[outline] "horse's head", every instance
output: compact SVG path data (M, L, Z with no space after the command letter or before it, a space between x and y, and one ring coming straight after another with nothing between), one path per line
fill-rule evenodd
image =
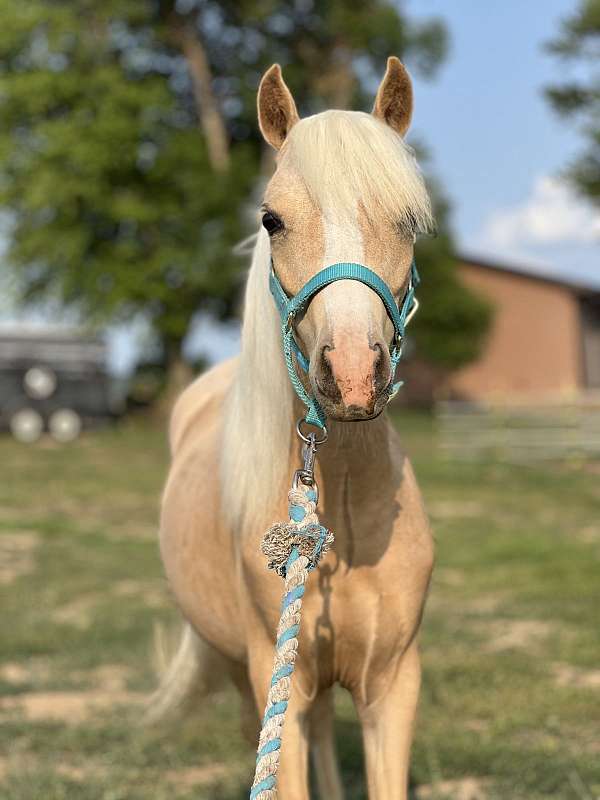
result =
M407 286L416 231L431 224L429 200L412 153L403 140L412 114L412 89L409 76L398 59L390 58L385 76L379 88L372 115L357 112L330 111L300 120L292 96L276 64L262 78L258 98L259 124L266 141L278 151L276 171L266 190L261 220L270 237L274 270L287 295L291 296L324 267L343 261L365 265L382 279L400 302ZM378 415L386 404L391 377L390 350L395 331L380 296L359 280L339 280L318 291L294 327L299 348L310 359L309 386L329 418L340 420L364 420Z

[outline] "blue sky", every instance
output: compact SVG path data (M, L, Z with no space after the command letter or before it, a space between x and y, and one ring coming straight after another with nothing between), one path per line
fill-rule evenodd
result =
M555 116L541 95L542 86L563 79L566 67L544 51L544 43L556 35L561 20L575 8L573 0L478 2L474 0L408 0L407 8L412 17L440 16L450 28L451 54L432 83L415 76L415 97L414 134L429 144L433 166L453 200L453 222L460 247L470 253L577 277L588 276L600 280L600 215L569 192L559 174L583 145L576 128Z

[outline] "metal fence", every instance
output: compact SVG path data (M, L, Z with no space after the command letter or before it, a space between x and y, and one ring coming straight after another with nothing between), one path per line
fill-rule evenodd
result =
M585 458L600 458L600 396L595 395L571 402L526 404L485 404L451 401L439 403L436 408L440 446L449 457L461 459L474 459L493 457L515 461L532 461L548 459Z

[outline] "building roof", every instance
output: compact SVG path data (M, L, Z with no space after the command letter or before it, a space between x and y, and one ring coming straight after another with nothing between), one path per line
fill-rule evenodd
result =
M461 253L457 254L458 261L466 264L516 275L530 279L567 287L579 294L593 294L600 293L600 266L598 277L576 277L570 278L553 270L549 266L527 265L504 261L501 263L491 260L487 257L480 257L471 253Z

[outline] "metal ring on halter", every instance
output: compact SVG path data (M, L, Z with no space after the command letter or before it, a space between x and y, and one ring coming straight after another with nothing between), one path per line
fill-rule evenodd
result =
M417 298L413 295L413 300L411 308L405 319L404 326L408 325L411 320L416 313L419 307L419 302Z
M309 437L302 432L302 424L304 423L308 424L304 418L300 418L297 423L296 430L298 435L304 443L309 444L310 442ZM315 439L315 447L323 443L327 440L328 436L326 427L321 428L322 437L318 439Z

